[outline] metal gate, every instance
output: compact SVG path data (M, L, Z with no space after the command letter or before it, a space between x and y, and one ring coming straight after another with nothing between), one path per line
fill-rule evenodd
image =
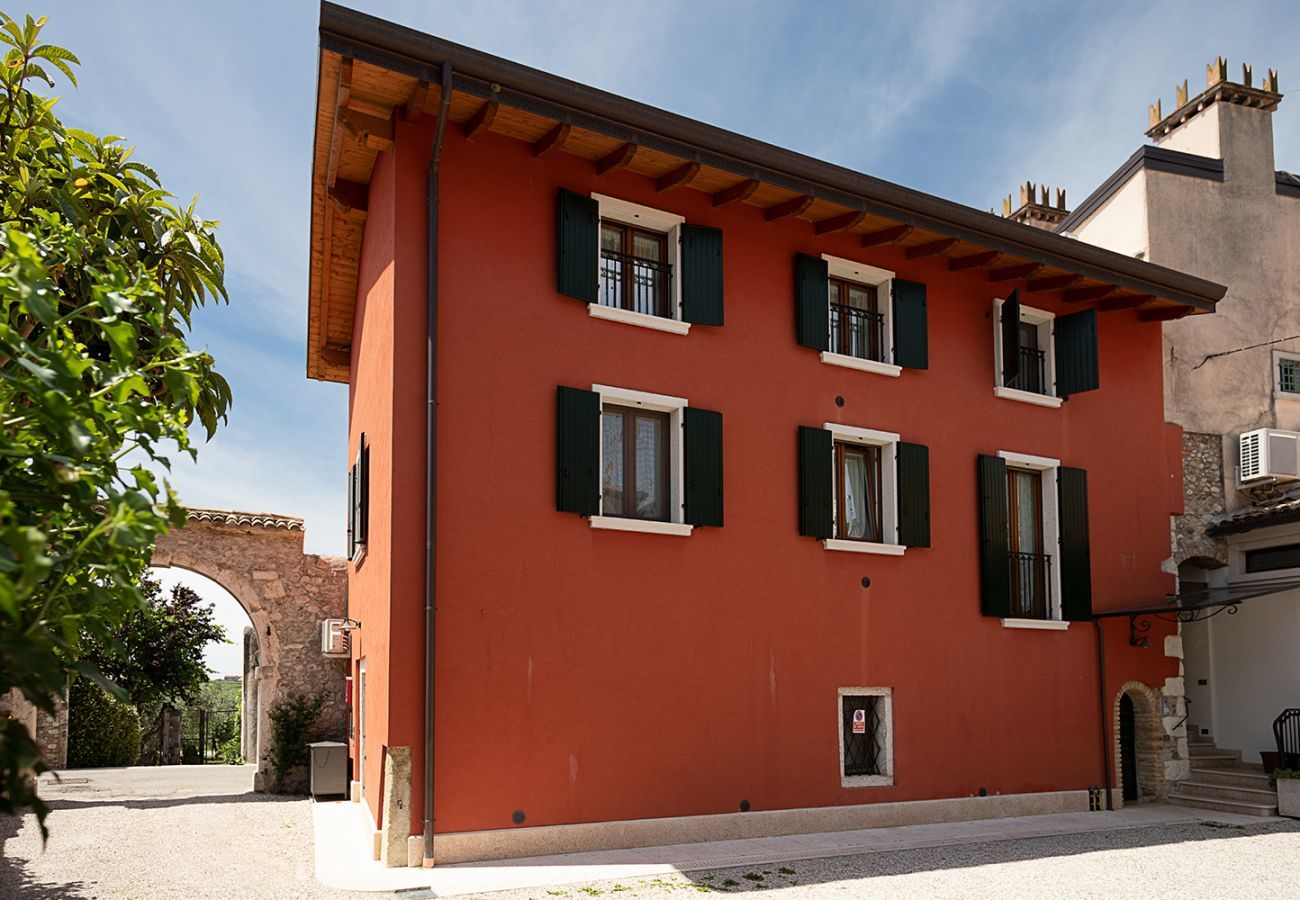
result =
M224 746L233 740L237 746L241 732L240 706L237 701L232 704L228 703L184 709L182 716L181 738L182 758L183 764L199 764L224 762L222 751Z

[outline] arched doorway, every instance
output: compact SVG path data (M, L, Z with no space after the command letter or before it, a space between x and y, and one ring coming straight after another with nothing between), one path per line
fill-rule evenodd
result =
M1113 721L1115 776L1125 803L1165 801L1166 793L1163 753L1163 730L1159 692L1137 680L1124 684L1114 698Z

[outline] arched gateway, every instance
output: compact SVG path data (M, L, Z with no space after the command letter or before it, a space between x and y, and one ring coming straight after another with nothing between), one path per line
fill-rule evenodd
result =
M186 527L172 531L158 541L151 561L155 567L180 567L213 579L237 599L252 620L252 633L244 637L244 753L259 764L254 788L264 789L269 768L265 758L270 741L269 710L282 699L297 694L325 693L320 724L326 733L343 740L346 727L345 689L346 661L322 656L320 640L322 620L346 616L346 565L343 559L303 553L304 529L303 519L273 514L190 508Z

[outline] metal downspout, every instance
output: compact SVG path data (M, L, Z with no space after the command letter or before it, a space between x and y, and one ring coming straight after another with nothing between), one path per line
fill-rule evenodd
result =
M1110 761L1110 746L1107 711L1109 707L1105 679L1104 635L1101 620L1094 618L1093 622L1096 638L1100 716L1100 745L1105 781L1105 808L1108 812L1113 809L1112 791L1113 793L1112 772Z
M433 866L434 831L433 824L434 771L435 653L435 603L437 411L436 398L436 358L438 323L438 266L439 172L447 118L452 90L452 70L449 62L443 62L441 69L440 103L428 168L427 189L427 259L426 510L425 647L425 696L423 753L423 867Z

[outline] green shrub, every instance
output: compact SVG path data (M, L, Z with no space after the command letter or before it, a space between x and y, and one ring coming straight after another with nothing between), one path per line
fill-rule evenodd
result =
M139 717L134 707L111 696L96 684L86 679L76 679L70 690L68 764L69 768L114 767L135 765L140 755L141 738Z
M273 771L273 780L277 790L298 791L303 787L290 780L295 769L305 766L308 760L308 742L316 736L316 728L325 694L308 695L298 694L275 705L269 712L272 728L272 737L267 756Z
M230 765L240 765L244 762L242 754L242 750L240 737L235 736L221 744L217 751L217 762Z

